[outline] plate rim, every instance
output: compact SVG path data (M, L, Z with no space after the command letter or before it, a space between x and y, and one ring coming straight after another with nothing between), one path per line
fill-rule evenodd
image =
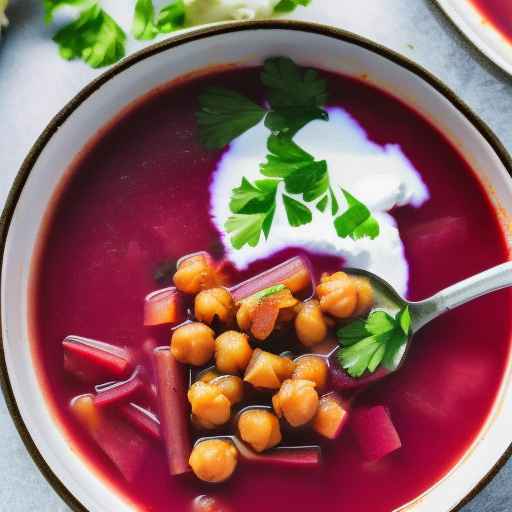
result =
M502 70L507 76L507 78L512 78L512 58L508 61L502 57L483 39L478 31L472 29L466 22L463 17L459 16L452 6L452 0L432 0L432 3L451 24L455 29L467 42L496 67ZM490 21L491 30L503 37L502 33ZM510 46L512 50L512 42L510 42ZM475 6L475 10L478 11Z
M17 173L8 194L0 219L0 280L4 269L4 259L7 237L18 201L27 180L38 158L54 134L72 113L106 82L144 59L184 44L212 36L251 30L291 30L321 35L359 46L380 56L409 71L426 82L446 99L472 124L491 147L511 177L512 175L512 157L498 138L490 128L460 97L433 74L419 64L399 53L369 39L353 32L323 24L303 21L274 19L253 21L231 22L207 26L173 36L135 52L104 72L81 89L50 121L31 147ZM86 508L65 485L46 462L30 434L20 412L9 377L4 350L2 329L0 333L0 386L11 417L26 449L39 470L53 489L74 512L88 512ZM450 511L456 512L480 493L512 456L512 439L508 447L497 462L470 492L459 501ZM3 321L0 307L0 324L3 328Z

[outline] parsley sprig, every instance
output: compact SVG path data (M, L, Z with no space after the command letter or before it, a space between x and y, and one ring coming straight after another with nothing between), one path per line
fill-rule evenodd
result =
M329 214L333 217L334 230L342 238L350 237L355 240L367 236L374 239L379 233L379 225L367 207L346 190L335 191L331 184L326 160L318 160L298 145L293 139L298 130L315 119L328 120L328 114L324 107L327 100L327 83L313 70L300 68L289 58L278 57L265 60L261 77L269 104L265 107L235 91L214 87L207 89L199 98L200 109L197 115L200 139L207 149L220 149L263 120L270 133L267 143L267 158L260 166L260 171L265 180L258 180L253 184L243 177L240 187L233 189L230 210L233 215L228 218L225 227L230 234L233 247L240 250L244 245L257 246L262 236L268 238L279 198L282 202L290 227L296 227L308 224L313 220L312 207L324 214L330 204ZM347 208L342 214L337 216L340 206L335 192L341 193Z
M139 40L150 40L155 38L158 34L167 33L183 28L185 25L185 7L184 0L174 0L162 7L155 19L155 10L153 0L137 0L134 13L132 28L132 32L135 38Z
M58 44L60 56L67 60L80 58L92 67L96 68L115 63L124 56L126 36L124 32L119 26L101 7L97 2L89 2L89 6L82 11L77 19L59 30L52 39ZM60 1L51 6L46 3L46 19L51 21L55 9L66 4L77 5L81 2L71 1Z
M341 348L337 353L339 363L347 372L351 376L355 378L361 377L365 372L373 373L381 365L391 370L397 368L404 353L411 330L411 316L407 306L394 317L383 311L378 310L371 313L366 320L359 319L338 330L337 334Z

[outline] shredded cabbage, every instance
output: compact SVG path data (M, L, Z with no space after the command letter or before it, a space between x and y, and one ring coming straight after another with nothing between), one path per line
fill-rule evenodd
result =
M229 20L249 20L269 17L273 14L274 7L278 4L280 0L185 0L186 16L188 25L197 25Z

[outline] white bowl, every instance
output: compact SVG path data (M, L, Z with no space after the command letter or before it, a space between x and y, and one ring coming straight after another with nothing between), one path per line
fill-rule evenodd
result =
M52 121L36 143L23 164L8 200L1 226L3 257L1 288L1 311L4 354L0 358L4 393L20 434L34 459L57 492L76 510L127 512L136 509L91 470L60 429L44 398L32 357L28 319L29 275L38 236L45 222L45 213L70 163L88 139L129 103L155 87L189 73L228 63L259 64L268 56L280 54L289 56L301 64L316 66L354 76L365 76L367 80L412 106L435 125L460 151L479 176L501 214L504 227L512 211L512 163L505 150L490 131L452 92L426 71L395 53L352 34L326 27L300 23L273 21L229 24L197 31L164 42L139 52L108 71L78 94ZM477 489L488 473L504 462L511 439L512 409L512 392L509 361L507 375L492 413L477 440L450 474L422 496L402 509L417 512L446 512L455 508Z

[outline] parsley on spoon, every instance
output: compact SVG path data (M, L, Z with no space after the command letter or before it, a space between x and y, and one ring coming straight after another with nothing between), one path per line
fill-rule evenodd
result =
M337 349L336 356L340 366L347 374L347 387L354 387L354 380L371 381L395 371L404 363L408 348L414 335L425 325L444 313L479 297L503 288L512 286L512 262L506 262L455 284L422 301L414 302L406 300L397 293L389 283L372 273L361 269L343 269L347 274L366 277L374 289L375 301L373 309L365 319L358 319L341 328L337 332L338 341L341 348Z

